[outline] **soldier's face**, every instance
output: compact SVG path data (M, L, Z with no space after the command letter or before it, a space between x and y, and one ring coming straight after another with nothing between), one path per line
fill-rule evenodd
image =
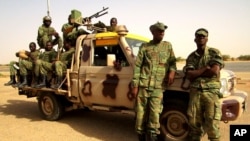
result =
M197 45L205 45L207 43L208 39L208 37L203 35L196 35L195 37L195 41Z
M165 34L165 31L163 30L155 29L152 33L154 37L154 39L159 40L157 41L161 41L163 38Z
M112 19L110 23L110 25L114 27L115 26L117 25L117 20L116 19Z
M50 26L51 24L51 20L45 20L44 23L46 26Z
M32 43L29 47L31 52L33 52L37 49L36 48Z
M53 47L51 42L49 42L46 44L46 48L44 48L48 51L50 51L52 48Z

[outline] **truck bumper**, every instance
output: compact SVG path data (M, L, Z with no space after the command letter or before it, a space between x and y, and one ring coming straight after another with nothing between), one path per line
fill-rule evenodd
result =
M220 101L222 108L222 114L221 121L227 122L229 121L233 121L239 118L246 109L247 105L247 100L248 96L247 92L242 91L238 90L234 90L230 96L223 98L220 99Z

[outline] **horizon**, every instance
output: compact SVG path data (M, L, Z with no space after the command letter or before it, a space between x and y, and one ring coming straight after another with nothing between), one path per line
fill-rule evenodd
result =
M196 49L196 46L194 42L194 34L195 30L201 27L206 28L209 32L208 46L214 47L220 50L222 55L228 55L231 57L236 58L242 55L250 55L250 42L248 33L250 33L250 1L246 0L232 1L222 0L218 1L214 0L202 0L204 1L192 0L183 2L177 1L169 1L167 2L163 0L147 1L147 2L141 0L133 1L132 0L122 1L103 0L103 1L94 0L90 1L84 0L73 0L69 1L65 0L50 0L50 7L49 11L52 18L52 25L62 37L61 26L66 22L71 10L74 9L81 11L84 17L89 16L99 11L104 7L108 7L108 14L98 18L93 18L93 23L101 21L108 25L111 18L115 16L118 20L118 24L123 24L128 28L129 32L147 37L151 39L152 37L148 27L158 21L165 23L168 27L165 33L164 40L171 42L175 53L176 57L186 58L190 53ZM15 52L23 49L28 50L28 43L36 41L38 27L42 25L42 19L47 13L47 1L12 0L10 1L0 1L0 6L1 10L0 16L4 21L0 27L1 34L0 35L1 40L0 45L5 50L1 52L2 59L0 60L0 64L7 64L12 60L16 61Z

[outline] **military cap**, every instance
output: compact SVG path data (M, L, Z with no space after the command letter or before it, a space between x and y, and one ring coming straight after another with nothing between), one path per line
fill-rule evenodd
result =
M44 16L43 19L43 21L51 21L51 17L49 16Z
M156 29L163 30L167 29L169 27L167 26L163 23L159 22L156 23L150 26L150 31L152 31Z
M208 35L208 30L204 28L200 28L195 31L195 36L199 35L203 35L207 37Z

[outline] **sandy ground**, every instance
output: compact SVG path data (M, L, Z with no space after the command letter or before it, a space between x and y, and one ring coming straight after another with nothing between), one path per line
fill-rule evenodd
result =
M98 112L78 110L66 113L61 120L52 122L43 120L40 117L37 104L36 98L27 98L24 96L18 94L16 89L3 85L10 79L7 77L0 77L0 96L1 94L0 103L0 137L1 141L32 141L36 140L43 141L54 141L58 140L65 141L71 140L78 141L137 141L137 137L134 128L134 117L131 115L122 114L118 113ZM240 119L226 124L221 121L221 132L223 141L229 141L229 124L249 124L250 120L250 112L247 112L242 115ZM250 73L238 73L239 83L237 86L238 89L246 91L250 94ZM203 139L203 141L207 141L206 135ZM247 102L250 103L250 97ZM247 108L250 109L249 103Z

